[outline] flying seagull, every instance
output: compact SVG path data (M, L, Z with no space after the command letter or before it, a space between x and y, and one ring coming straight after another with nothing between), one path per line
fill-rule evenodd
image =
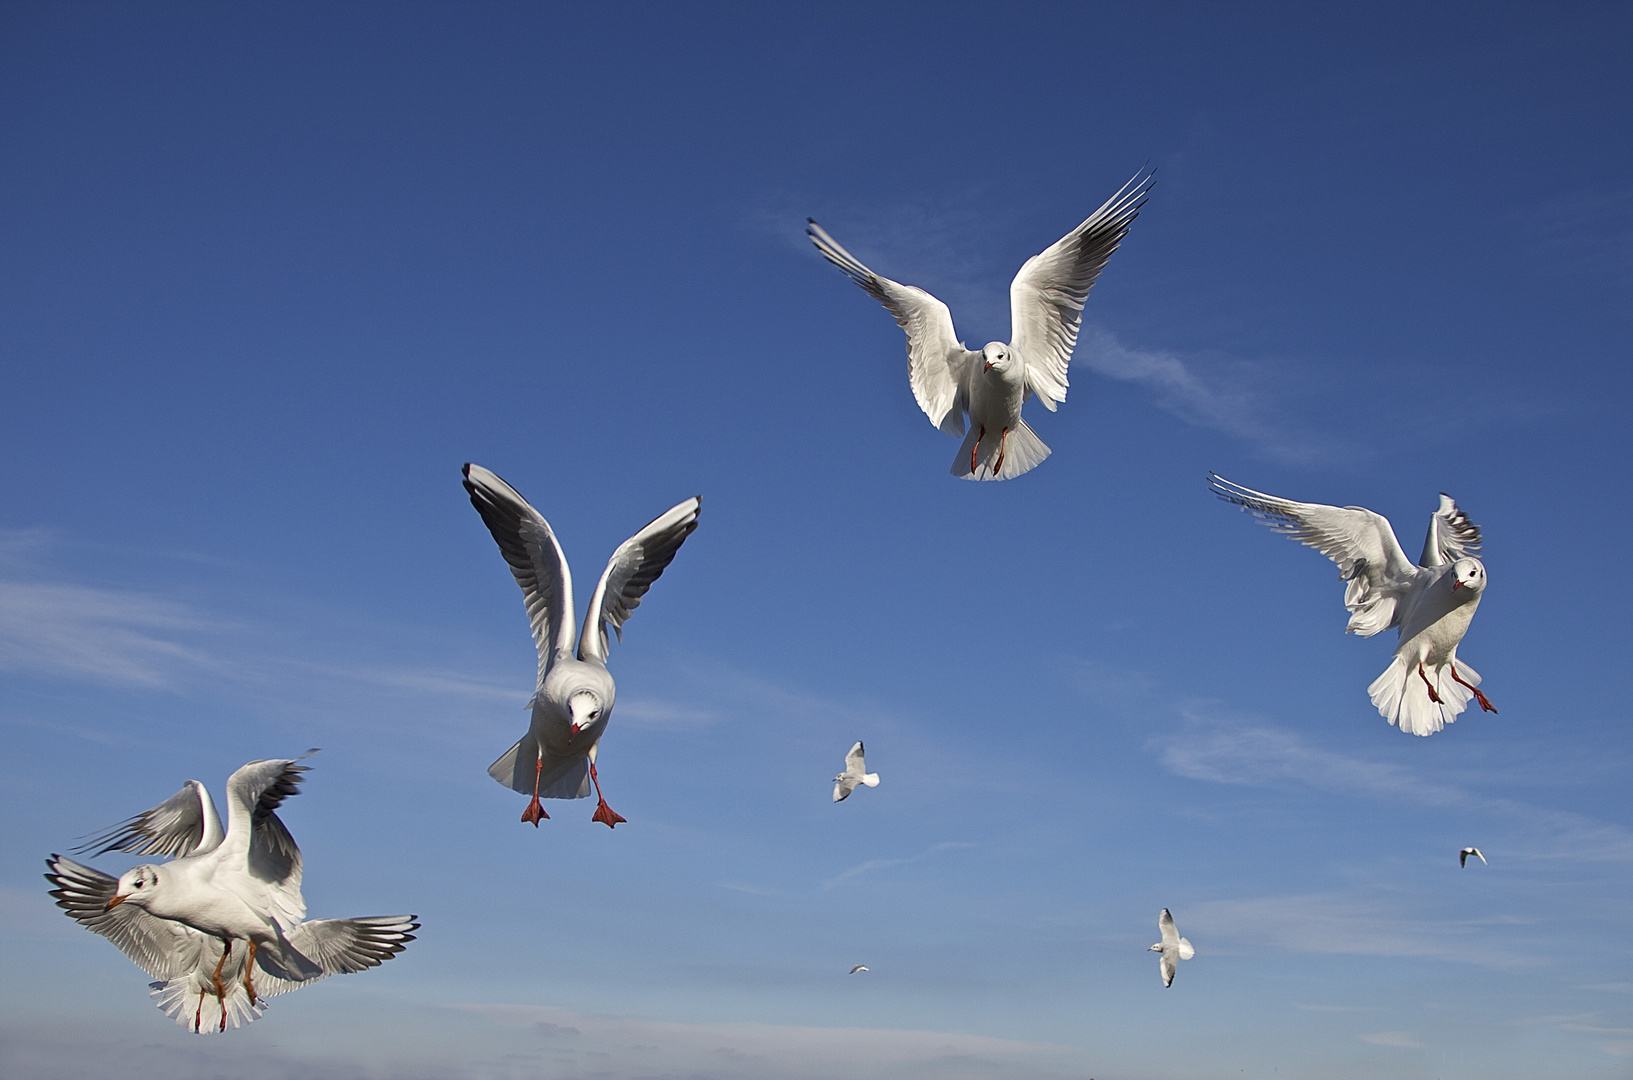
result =
M1051 452L1020 416L1024 402L1035 394L1050 412L1066 399L1069 362L1077 341L1083 305L1100 271L1121 242L1147 196L1153 175L1137 175L1073 231L1024 264L1010 285L1012 342L990 342L979 351L969 350L957 336L949 307L926 291L879 276L857 260L811 218L806 231L820 252L887 309L906 333L910 384L917 402L935 426L964 440L951 468L954 476L974 480L1000 480L1019 476L1041 463Z
M267 999L326 977L375 967L404 949L420 925L412 915L305 921L300 849L274 811L296 791L306 768L295 759L253 761L234 772L227 781L227 826L224 831L206 787L193 779L167 801L109 829L74 853L96 855L116 850L171 860L132 868L117 879L57 854L47 861L53 896L70 917L111 941L154 978L150 993L164 1012L192 1032L206 1034L253 1021L263 1015Z
M1461 849L1459 855L1460 867L1466 867L1467 858L1472 855L1479 858L1482 863L1488 865L1486 858L1478 848L1472 846Z
M864 965L859 964L854 966L850 971L849 974L853 975L859 972L868 972L870 969Z
M834 778L835 782L832 800L836 803L845 799L860 785L875 787L879 785L879 776L875 773L867 773L865 768L863 743L859 741L847 752L845 760L845 770Z
M615 682L605 666L609 649L608 626L621 638L621 627L697 525L702 497L688 499L671 508L618 547L610 559L590 600L582 635L575 626L570 566L547 522L507 483L480 465L465 464L463 485L501 550L523 594L538 655L537 687L528 704L532 714L529 732L487 770L497 782L532 797L520 820L536 825L547 816L540 798L573 799L588 797L593 784L599 804L591 819L612 826L627 820L610 809L601 793L595 761L615 700Z
M1179 935L1169 910L1164 907L1159 917L1159 925L1162 941L1150 946L1148 951L1159 952L1159 970L1165 988L1171 986L1175 976L1178 960L1188 960L1194 957L1194 949L1189 941Z
M1365 637L1398 626L1400 639L1392 663L1369 687L1370 700L1389 723L1408 733L1426 737L1454 721L1472 699L1492 714L1497 711L1479 687L1481 676L1457 658L1456 649L1467 630L1488 581L1480 559L1481 533L1449 495L1441 494L1439 507L1432 516L1422 555L1416 567L1410 562L1387 519L1368 509L1293 502L1248 489L1209 472L1211 487L1223 499L1244 508L1278 531L1320 551L1336 562L1346 583L1345 604L1351 615L1346 631Z

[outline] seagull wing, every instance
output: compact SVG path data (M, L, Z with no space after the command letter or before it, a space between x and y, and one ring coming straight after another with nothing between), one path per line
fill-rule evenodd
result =
M1162 942L1165 952L1171 948L1177 947L1179 937L1176 927L1169 910L1165 908L1161 912L1159 919L1159 927L1161 934Z
M903 285L874 273L836 242L814 220L808 219L807 233L821 253L889 311L907 334L910 382L916 401L934 425L950 435L965 435L964 408L968 399L967 378L974 355L958 340L949 308L941 301L921 288Z
M1175 949L1164 948L1159 957L1159 968L1164 987L1170 987L1175 976L1177 964Z
M64 857L55 854L46 862L51 872L44 876L56 887L49 893L67 914L92 931L107 938L154 979L169 980L196 968L202 950L211 944L209 936L182 923L153 916L134 904L121 904L109 910L107 904L115 895L117 879Z
M1027 388L1051 411L1066 398L1069 362L1077 340L1083 306L1099 273L1121 242L1148 195L1154 174L1146 173L1143 178L1137 173L1110 199L1070 233L1024 264L1011 284L1012 346L1026 364Z
M230 775L227 783L228 821L225 839L218 851L225 867L246 875L233 883L245 886L250 895L243 898L256 902L284 928L291 928L304 918L305 904L301 892L303 863L297 844L275 812L284 800L295 794L308 767L298 763L301 759L276 759L248 763Z
M1351 615L1347 630L1367 637L1394 626L1399 617L1398 601L1409 592L1419 572L1407 559L1386 517L1360 507L1342 507L1294 502L1242 487L1209 472L1211 487L1220 498L1246 509L1277 531L1322 552L1337 564L1346 583L1345 604Z
M178 793L158 805L108 829L74 850L76 854L96 855L116 850L143 856L179 857L211 851L220 844L223 834L221 823L205 785L190 779Z
M294 990L331 975L355 973L381 964L404 950L420 926L414 915L317 920L300 923L286 934L287 943L321 969L321 973L305 980L288 979L261 966L258 958L254 981L257 993L263 996L274 996Z
M1447 565L1463 557L1478 557L1481 547L1481 533L1479 527L1473 524L1450 496L1442 493L1439 507L1432 517L1419 566L1432 569Z
M845 760L847 774L862 775L866 772L864 757L864 745L859 741L847 752Z
M593 659L605 663L609 648L607 629L610 625L621 641L621 627L653 583L670 563L687 537L697 528L702 496L697 496L678 504L651 522L618 548L609 561L598 583L588 609L584 633L579 643L579 660Z
M571 653L577 629L574 623L571 574L566 559L548 523L511 486L489 470L469 462L463 467L464 484L473 504L494 537L523 595L539 659L537 690L543 689L545 676L555 657Z

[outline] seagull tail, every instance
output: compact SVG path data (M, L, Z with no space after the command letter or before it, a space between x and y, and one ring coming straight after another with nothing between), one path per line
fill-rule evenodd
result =
M870 788L879 786L879 775L876 773L868 773L863 776L861 782Z
M1473 697L1472 692L1452 678L1450 663L1437 666L1424 665L1424 674L1434 686L1441 703L1432 701L1424 678L1419 676L1417 661L1397 655L1390 665L1369 688L1369 697L1384 718L1405 733L1427 736L1441 730L1463 712ZM1478 686L1481 677L1466 664L1458 662L1458 674L1468 683Z
M975 471L970 470L971 456L981 432L979 425L972 424L952 465L952 475L969 480L1005 480L1019 476L1034 468L1050 455L1051 450L1022 419L1007 436L989 431L979 441ZM995 469L1002 454L1001 469Z
M489 767L489 775L499 783L520 793L532 795L537 777L540 798L573 799L588 797L591 791L588 757L581 754L566 758L556 758L546 754L541 772L538 767L537 742L529 735L520 740Z
M169 980L150 983L150 994L160 1010L190 1032L205 1035L236 1028L260 1018L265 1010L265 998L258 998L253 1005L243 984L242 963L235 955L222 972L223 985L228 990L224 1004L217 998L211 975L214 965Z

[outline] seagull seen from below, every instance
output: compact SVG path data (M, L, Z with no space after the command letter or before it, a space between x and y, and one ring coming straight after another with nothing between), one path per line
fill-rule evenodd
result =
M1459 856L1460 867L1466 867L1467 860L1471 855L1479 858L1482 864L1489 865L1483 853L1477 848L1472 846L1461 849Z
M879 783L879 774L866 772L863 743L859 741L846 753L845 770L834 778L833 801L836 803L847 799L859 784L875 788Z
M868 972L870 969L864 965L857 964L850 970L849 974L853 975L860 972Z
M1371 700L1384 718L1404 732L1426 737L1441 730L1476 699L1484 711L1498 712L1478 686L1482 677L1456 656L1457 647L1468 629L1488 581L1480 559L1481 533L1449 495L1441 494L1418 565L1411 564L1387 519L1369 509L1294 502L1248 489L1210 473L1211 487L1220 498L1244 508L1281 533L1317 549L1337 563L1346 586L1344 602L1351 615L1346 631L1365 637L1398 626L1400 639L1391 665L1368 687Z
M1179 935L1169 909L1163 908L1159 917L1159 928L1162 940L1150 946L1148 951L1160 953L1159 968L1164 987L1170 987L1175 977L1178 960L1188 960L1194 958L1194 949L1189 941Z
M599 804L591 819L612 826L627 820L610 809L601 794L596 767L597 749L614 707L615 683L606 667L609 625L620 638L622 625L697 526L702 497L688 499L671 508L618 547L605 568L590 601L582 634L576 628L569 565L548 523L507 483L481 465L465 464L463 485L498 545L522 591L538 656L537 684L530 702L530 731L487 770L495 781L532 797L520 820L534 824L547 817L540 798L569 799L586 798L593 784Z
M990 342L980 350L970 350L958 339L949 307L926 291L875 274L836 242L819 224L808 218L807 233L820 252L887 309L906 333L910 384L919 406L939 429L964 440L951 469L953 475L969 480L1003 480L1028 472L1052 453L1020 416L1024 402L1035 394L1050 412L1066 399L1069 362L1077 341L1082 309L1100 271L1123 239L1149 193L1152 174L1137 175L1076 229L1024 264L1011 283L1011 342Z
M150 993L164 1012L192 1032L206 1034L253 1021L263 1015L266 998L294 990L325 977L377 966L403 950L420 925L412 915L305 921L301 853L275 811L297 789L306 768L295 759L253 761L234 772L227 781L227 825L224 831L205 785L192 779L172 798L106 831L81 849L94 856L116 850L170 861L134 867L117 879L57 854L48 859L53 896L70 917L111 941L154 978Z

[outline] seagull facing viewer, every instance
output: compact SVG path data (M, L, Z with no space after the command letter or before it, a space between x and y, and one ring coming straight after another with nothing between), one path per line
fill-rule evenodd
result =
M1068 367L1078 336L1082 308L1101 269L1119 245L1147 196L1153 175L1137 176L1069 234L1024 264L1011 283L1012 341L987 343L980 351L969 350L957 336L949 307L926 291L876 275L809 218L806 232L820 252L889 311L906 333L910 384L918 404L935 426L948 434L965 438L951 467L953 475L970 480L1007 480L1031 470L1052 452L1021 418L1023 402L1035 394L1050 412L1066 399Z
M172 857L169 862L136 866L117 879L57 854L48 859L53 896L70 917L110 940L155 979L150 992L165 1013L193 1032L206 1034L253 1021L263 1014L266 999L326 977L375 967L402 951L420 925L412 915L304 921L306 906L301 892L302 860L297 845L274 811L296 791L306 768L295 759L254 761L235 771L227 781L228 823L224 830L205 786L193 779L167 801L112 828L80 849L94 856L111 851Z
M1159 928L1162 940L1150 946L1148 951L1160 953L1159 962L1159 971L1165 988L1171 986L1177 970L1177 961L1194 958L1194 949L1187 939L1180 937L1169 910L1164 907L1159 917Z
M582 634L575 625L571 575L567 561L548 523L507 483L480 465L465 464L463 485L505 558L523 594L538 655L537 687L528 704L532 715L529 732L488 768L495 781L532 797L520 820L536 825L547 817L540 798L573 799L588 797L592 784L599 803L591 819L612 826L627 820L610 809L601 793L595 761L615 700L615 682L606 667L609 625L621 640L621 627L697 525L702 497L688 499L671 508L618 547L607 564L590 601Z
M1237 485L1209 472L1211 487L1220 498L1244 508L1274 529L1322 552L1336 563L1346 584L1345 604L1351 615L1346 631L1365 637L1398 626L1400 639L1392 663L1369 687L1370 700L1389 723L1408 733L1425 737L1441 730L1476 699L1484 711L1498 712L1478 686L1482 677L1456 656L1457 647L1467 630L1487 584L1485 568L1478 558L1482 534L1449 495L1441 494L1418 565L1411 564L1386 517L1364 508L1292 502Z
M834 778L833 802L846 800L859 784L875 788L879 783L879 774L866 772L863 743L859 741L846 753L845 770Z

